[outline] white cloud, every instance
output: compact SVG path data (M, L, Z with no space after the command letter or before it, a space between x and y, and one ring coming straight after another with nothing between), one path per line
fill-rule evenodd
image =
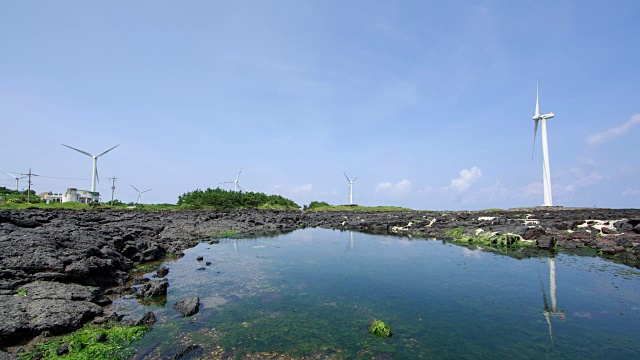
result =
M565 187L565 190L572 192L577 190L579 188L594 184L598 182L604 178L602 175L595 171L588 172L581 168L578 167L570 169L576 178L574 182Z
M615 138L623 135L630 131L634 127L640 124L640 114L635 114L637 115L632 116L629 120L620 126L608 129L607 130L589 135L585 140L588 145L596 145L605 143Z
M291 191L291 192L295 193L299 193L308 192L312 190L313 189L313 185L311 184L304 184L306 185L297 186L292 188Z
M462 169L460 172L460 177L451 180L450 187L458 192L464 192L468 190L472 184L478 181L482 177L482 173L481 169L477 167L474 167L470 169Z
M423 189L418 191L419 194L425 196L426 196L430 194L434 191L434 188L430 186L425 186Z
M625 196L640 196L640 189L636 189L628 188L620 195Z
M412 183L409 179L404 179L394 185L390 182L384 182L380 183L376 186L374 190L375 194L382 195L389 195L400 196L408 194L410 192Z

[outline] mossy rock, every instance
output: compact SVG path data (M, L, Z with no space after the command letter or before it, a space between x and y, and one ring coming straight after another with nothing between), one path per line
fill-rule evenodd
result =
M378 337L392 337L392 331L390 327L386 325L383 321L379 320L372 320L369 324L368 328L368 332Z

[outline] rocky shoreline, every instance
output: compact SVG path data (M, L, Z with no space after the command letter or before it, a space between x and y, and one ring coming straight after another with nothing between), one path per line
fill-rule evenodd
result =
M131 279L130 271L140 264L164 259L169 256L182 256L182 251L224 233L248 234L285 232L308 227L319 227L423 238L451 239L454 233L468 239L487 234L486 239L507 235L528 245L528 250L541 254L564 249L588 249L591 253L640 268L640 209L593 209L532 208L503 211L464 211L322 212L244 210L240 211L171 211L155 212L99 209L82 211L52 209L0 210L0 350L22 343L37 336L69 332L91 321L105 321L104 306L110 303L109 295L117 295L129 290L126 285ZM0 351L0 359L9 354Z

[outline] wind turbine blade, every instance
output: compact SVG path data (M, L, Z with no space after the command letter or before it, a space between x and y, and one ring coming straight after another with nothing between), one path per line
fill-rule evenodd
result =
M358 177L355 177L351 182L353 182L351 183L355 182Z
M72 147L64 144L60 144L62 145L69 148L84 154L90 157L93 157L93 155L89 153Z
M244 192L246 192L246 190L239 185L237 185L240 190Z
M132 185L130 186L135 189L139 194L140 192L140 191Z
M15 179L19 179L17 177L10 173L6 171L4 171Z
M119 144L103 152L96 156L96 158L101 156L114 149L119 146Z
M235 182L237 182L239 178L243 168L241 166L241 168L236 178Z
M99 176L98 172L97 163L96 164L95 173L97 182L99 183L100 182L99 180Z
M153 189L149 189L147 190L140 192L143 193L144 193L152 190Z
M344 175L348 181L348 182L352 182L351 181L348 177L344 171L343 173Z
M534 135L532 151L532 159L533 159L535 147L536 138L538 125L539 120L535 120L534 131Z
M535 116L536 118L540 116L539 109L539 98L538 94L539 92L538 87L538 83L537 81L536 88L536 105L534 118Z

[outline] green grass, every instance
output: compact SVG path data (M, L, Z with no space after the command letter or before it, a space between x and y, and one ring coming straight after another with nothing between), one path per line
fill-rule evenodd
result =
M70 334L49 340L36 346L35 350L19 354L18 359L28 360L41 358L42 359L128 359L135 351L126 347L132 342L139 339L149 330L144 326L129 327L117 324L111 325L86 325L82 328ZM69 343L69 353L61 356L57 356L57 351L63 343ZM105 334L107 340L103 342L99 342L96 338L99 334Z
M26 289L20 289L17 291L17 295L22 296L27 296L28 292Z
M464 233L464 228L462 227L457 227L453 229L451 229L446 231L445 234L446 237L454 239L461 239Z

